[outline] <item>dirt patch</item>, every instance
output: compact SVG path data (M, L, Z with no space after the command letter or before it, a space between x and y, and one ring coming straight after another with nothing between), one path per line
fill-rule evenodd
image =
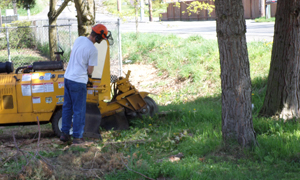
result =
M158 70L153 66L155 65L134 64L126 64L124 65L123 66L123 72L127 72L129 70L131 71L130 82L140 91L145 91L153 93L157 95L158 95L166 91L169 92L173 91L177 91L184 87L189 82L185 80L176 79L178 78L171 77L166 73L160 74Z

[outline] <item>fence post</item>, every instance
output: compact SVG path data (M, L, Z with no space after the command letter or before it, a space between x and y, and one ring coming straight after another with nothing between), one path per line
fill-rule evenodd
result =
M6 34L7 44L8 58L10 63L11 61L10 51L9 40L9 36L8 27L7 27L5 22Z
M119 52L119 61L120 65L119 72L119 76L123 75L122 74L122 51L121 46L122 48L121 43L121 31L120 33L121 27L120 28L121 24L121 21L119 17L118 19L118 38L119 44L118 42L119 48L118 46Z
M69 23L69 45L71 50L72 48L72 44L71 37L72 39L71 32L71 28L70 19L68 19Z
M45 39L44 36L45 31L44 33L44 27L43 20L41 20L42 30L42 37L41 40L43 46L44 44L44 40L45 42L44 38Z

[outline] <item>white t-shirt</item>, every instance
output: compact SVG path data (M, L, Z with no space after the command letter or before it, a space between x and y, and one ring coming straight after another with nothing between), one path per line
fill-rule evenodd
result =
M64 77L69 80L75 81L75 82L87 84L88 78L87 72L88 66L97 66L98 60L98 52L96 48L92 42L87 37L81 36L75 40L71 53L70 58Z

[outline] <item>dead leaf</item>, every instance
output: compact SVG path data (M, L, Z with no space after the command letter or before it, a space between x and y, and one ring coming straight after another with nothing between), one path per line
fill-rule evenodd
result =
M204 162L205 158L204 157L202 158L197 159L202 162Z

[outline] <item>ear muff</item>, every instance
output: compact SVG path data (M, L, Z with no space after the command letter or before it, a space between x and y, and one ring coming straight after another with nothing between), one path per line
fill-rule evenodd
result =
M104 30L101 30L99 35L98 33L97 36L95 38L96 42L99 43L104 39L107 38L105 36L107 35L104 34Z

